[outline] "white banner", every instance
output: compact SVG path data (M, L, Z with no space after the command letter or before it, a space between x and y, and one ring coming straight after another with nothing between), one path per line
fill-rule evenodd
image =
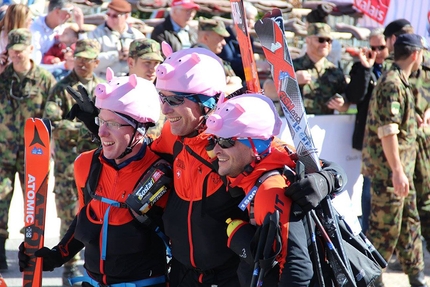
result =
M352 148L352 137L355 119L355 115L330 115L314 116L310 115L308 120L315 146L319 153L320 158L335 162L344 168L348 177L348 182L345 188L351 198L353 213L358 216L361 215L361 206L362 176L360 175L361 161L361 152ZM291 137L287 126L283 118L284 124L284 128L280 138L285 141L292 143Z

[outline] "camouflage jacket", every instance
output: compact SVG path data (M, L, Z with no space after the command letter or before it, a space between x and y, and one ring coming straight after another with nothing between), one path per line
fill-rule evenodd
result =
M370 101L364 138L362 158L362 175L373 177L372 179L391 182L392 173L383 150L381 141L378 136L378 128L384 126L391 124L397 124L399 129L397 136L399 147L400 160L403 166L405 172L410 182L413 182L413 176L415 164L416 150L417 123L415 117L415 105L411 87L407 80L402 77L399 67L394 63L389 71L385 72L380 78L374 90Z
M67 92L66 87L69 86L76 90L79 84L84 85L91 97L95 88L98 83L104 82L103 80L95 76L86 84L81 83L75 71L72 71L71 73L59 81L53 88L46 103L44 116L51 120L53 127L53 131L52 135L57 149L68 151L82 142L91 142L92 137L90 133L82 123L76 119L72 121L65 119L67 114L76 102ZM98 147L98 145L91 144L85 148L81 148L87 150ZM80 147L76 152L82 151Z
M0 78L0 152L2 159L2 164L15 164L17 152L24 150L23 134L25 121L30 117L43 117L43 111L49 92L56 82L51 73L36 65L32 62L32 67L21 81L13 68L13 64L9 64L5 69Z
M345 92L347 84L342 70L338 68L326 59L324 59L324 63L321 71L317 71L316 67L306 53L305 55L294 60L293 63L295 71L306 70L311 74L312 80L310 84L302 85L300 87L305 109L308 114L324 115L325 114L333 114L334 110L328 108L326 104L332 96L333 96L337 93L342 95Z

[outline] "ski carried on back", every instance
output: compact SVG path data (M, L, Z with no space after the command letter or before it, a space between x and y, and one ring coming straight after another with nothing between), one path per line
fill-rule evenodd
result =
M232 16L239 44L244 70L246 85L248 90L254 92L261 92L260 84L258 76L257 68L251 44L250 37L248 29L247 20L243 0L230 0L232 12Z
M297 173L298 178L302 177L306 173L318 172L321 168L320 163L316 149L314 145L308 123L307 118L295 72L285 36L284 29L284 24L282 14L279 9L273 9L272 12L268 12L263 18L255 24L255 29L261 43L265 56L271 67L272 77L279 96L280 103L287 121L297 154L301 163L298 163L298 169L303 164L305 169ZM316 224L319 230L325 237L325 241L329 250L328 255L334 274L334 282L336 286L355 287L357 286L353 277L351 267L343 246L342 238L339 229L336 216L329 197L328 197L321 202L321 208L317 210L318 216L313 209L305 216L310 229L312 220ZM321 268L321 261L317 249L316 243L314 240L312 243L314 265L320 286L325 286L324 279ZM308 232L314 237L312 229Z
M29 266L23 272L23 287L35 287L42 286L42 269L43 265L42 258L36 258L33 253L44 246L44 235L48 184L50 164L50 147L51 125L49 120L36 118L28 118L25 124L24 133L25 155L25 187L24 204L25 208L24 213L25 228L24 235L24 244L26 251L30 256Z

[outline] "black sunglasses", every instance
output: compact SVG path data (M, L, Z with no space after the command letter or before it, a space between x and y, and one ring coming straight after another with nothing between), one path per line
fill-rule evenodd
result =
M167 96L160 92L159 93L160 99L163 104L166 102L172 107L178 106L183 104L184 103L184 99L187 98L196 96L197 94L178 93L172 92L175 95L169 96Z
M318 37L318 41L319 43L323 43L328 42L326 43L330 44L332 43L332 39L328 38L320 37Z
M381 51L385 49L387 47L383 45L379 46L370 46L372 51L377 51L377 50Z
M219 145L222 149L227 149L234 146L235 144L237 139L235 138L227 138L217 137L213 137L214 143Z

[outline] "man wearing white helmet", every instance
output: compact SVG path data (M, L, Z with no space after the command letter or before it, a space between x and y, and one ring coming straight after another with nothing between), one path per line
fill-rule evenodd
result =
M96 122L99 127L98 134L102 144L101 148L83 153L76 159L74 167L76 184L79 191L79 201L80 211L66 234L57 246L51 249L45 247L35 252L35 256L43 258L43 271L50 271L67 261L85 246L85 269L89 275L72 279L71 285L77 282L84 282L81 286L166 286L167 278L166 249L163 241L154 230L154 225L160 225L162 209L167 198L163 198L145 214L149 220L129 209L125 203L143 177L155 168L164 171L170 171L170 166L147 147L145 131L156 123L161 113L157 91L151 82L133 75L126 77L114 77L112 69L107 68L107 84L99 84L96 88L96 106L99 110ZM19 254L19 263L21 268L26 268L29 259L22 243Z

